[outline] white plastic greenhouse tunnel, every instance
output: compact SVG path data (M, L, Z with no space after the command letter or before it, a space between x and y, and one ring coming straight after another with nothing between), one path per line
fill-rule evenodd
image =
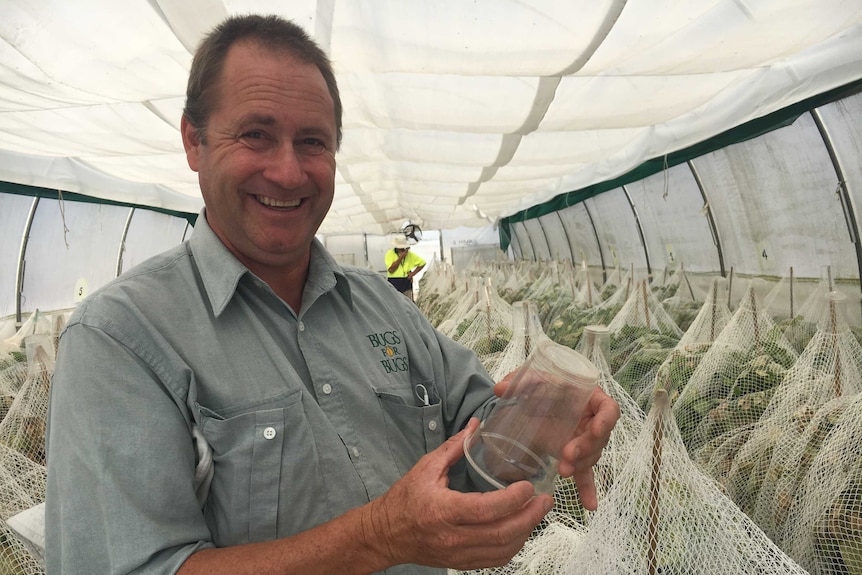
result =
M0 416L0 495L0 541L0 573L41 573L42 549L23 535L14 518L44 501L44 409L55 350L53 344L78 302L134 266L191 238L203 203L195 173L188 168L179 129L192 53L203 35L228 14L277 13L300 24L331 56L343 101L343 142L336 156L335 198L317 237L338 262L385 273L384 257L393 235L405 232L428 264L419 277L415 303L437 329L475 351L491 374L499 377L522 363L538 335L588 354L601 371L600 384L621 403L622 417L596 471L601 505L595 514L580 507L571 484L558 480L556 506L513 562L490 573L862 573L862 22L860 0L293 0L285 3L260 0L0 0Z

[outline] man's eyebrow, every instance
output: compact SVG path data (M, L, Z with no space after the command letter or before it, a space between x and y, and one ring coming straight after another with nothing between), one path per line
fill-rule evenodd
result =
M276 120L273 116L269 115L257 114L253 113L242 117L241 119L241 123L246 124L257 124L270 126L275 124Z

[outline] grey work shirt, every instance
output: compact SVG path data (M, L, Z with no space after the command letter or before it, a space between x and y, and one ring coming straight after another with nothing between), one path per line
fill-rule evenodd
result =
M130 270L80 303L61 338L49 407L46 536L48 573L174 573L195 550L271 540L304 531L380 496L423 455L462 428L473 414L481 417L492 396L492 380L473 353L437 332L413 305L375 272L339 265L315 242L299 315L229 253L201 216L191 240ZM190 429L198 425L213 451L214 473L207 501L201 510L192 487L197 455ZM452 471L452 486L470 488L462 460ZM398 566L387 573L440 573L426 567ZM419 398L427 389L429 405Z

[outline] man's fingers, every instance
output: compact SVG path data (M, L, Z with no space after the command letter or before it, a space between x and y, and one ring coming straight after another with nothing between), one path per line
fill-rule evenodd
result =
M464 444L465 438L472 434L479 426L479 420L476 418L471 418L465 428L456 434L450 437L439 447L430 453L423 457L424 463L442 475L446 475L450 467L462 458L464 454Z
M493 389L496 396L499 397L503 397L505 394L512 380L517 373L517 371L514 371L507 374L500 382L496 383Z
M452 510L453 523L462 525L491 523L521 510L529 516L529 520L533 521L537 524L553 505L553 498L547 494L542 494L534 497L534 490L532 485L525 481L521 481L510 485L504 489L482 493L460 493L453 500L454 506Z
M583 473L573 476L578 489L578 493L582 504L587 510L594 511L597 509L597 494L593 469L591 467L586 469Z
M594 416L590 422L589 426L593 434L600 437L610 433L620 416L620 408L618 403L611 397L598 387L596 389L591 400L595 401Z

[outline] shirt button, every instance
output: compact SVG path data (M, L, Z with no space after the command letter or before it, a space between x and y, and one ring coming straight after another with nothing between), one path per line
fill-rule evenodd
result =
M358 458L360 453L358 448L357 447L353 447L352 449L352 453L355 458Z
M328 395L331 394L332 390L332 386L331 385L327 383L322 386L322 390L324 394Z
M264 438L268 440L272 439L276 436L276 432L275 428L271 427L268 427L264 429L263 434Z
M429 430L434 431L435 431L437 427L437 423L436 420L431 420L430 422L429 420L428 426Z
M305 329L305 327L303 322L299 322L298 327L300 332L303 332Z

